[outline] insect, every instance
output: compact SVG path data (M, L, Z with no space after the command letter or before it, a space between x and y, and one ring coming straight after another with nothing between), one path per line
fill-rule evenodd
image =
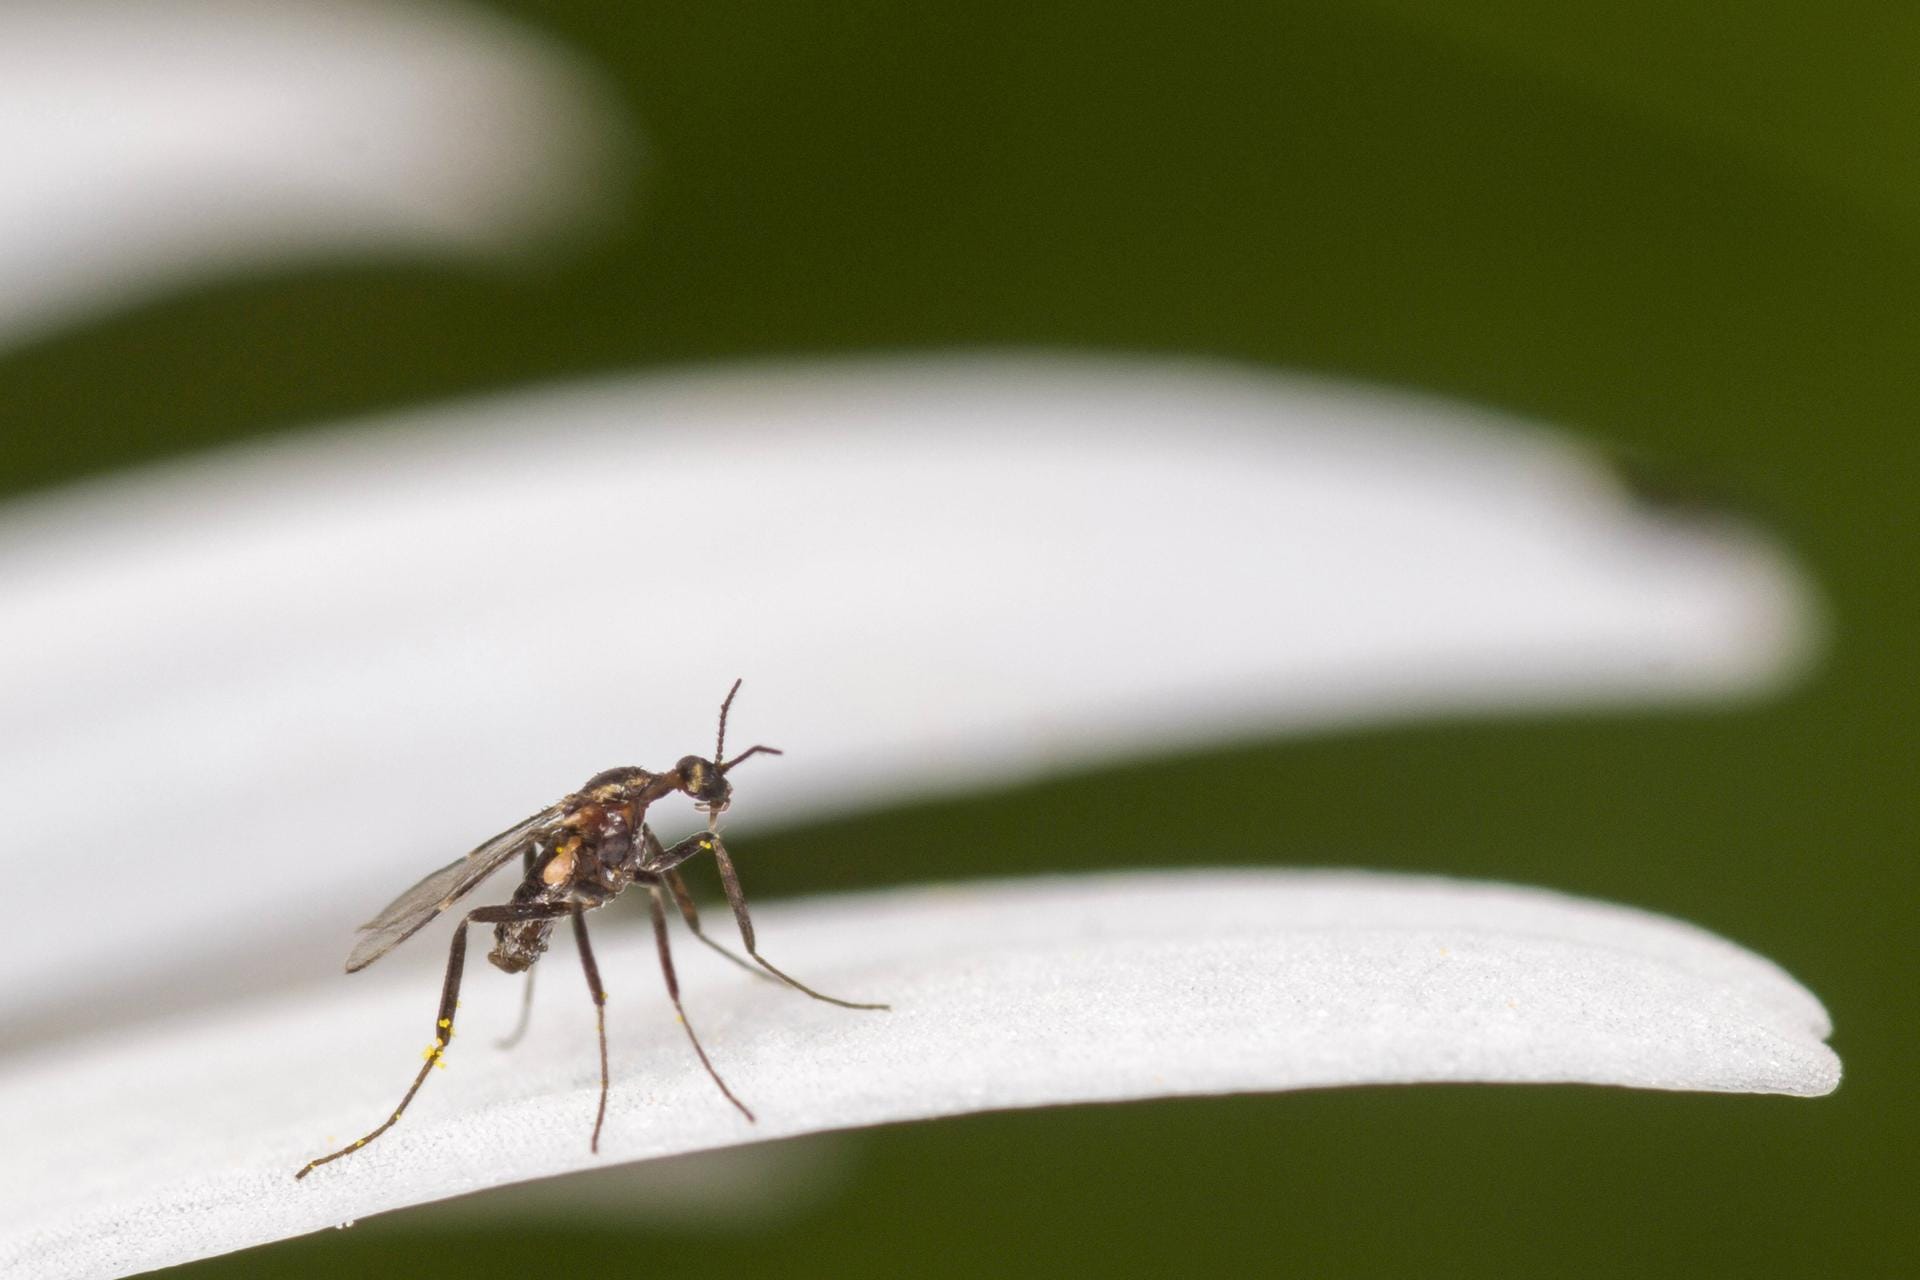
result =
M606 1112L609 1084L604 992L587 933L584 913L608 903L632 884L645 886L665 985L697 1057L722 1094L752 1123L754 1116L721 1079L685 1016L669 946L665 898L669 893L693 935L748 971L777 980L816 999L851 1009L887 1009L888 1005L851 1002L814 991L760 956L746 901L734 865L717 830L717 818L731 802L730 770L755 754L780 755L777 749L759 744L727 760L724 749L728 713L741 682L736 680L721 705L715 753L711 759L686 755L664 774L628 766L598 773L579 790L484 842L465 856L420 880L364 925L345 965L349 974L364 969L410 937L515 857L522 859L524 878L508 903L468 910L454 932L433 1035L423 1065L391 1116L365 1136L300 1168L295 1179L365 1147L397 1123L435 1066L442 1066L453 1031L470 925L494 925L495 945L488 958L498 969L529 973L519 1026L503 1045L517 1041L525 1030L532 997L532 967L546 950L556 923L570 919L597 1018L601 1087L590 1147L596 1154ZM713 854L750 963L702 931L694 901L677 868L704 852ZM708 816L706 829L667 848L644 821L650 805L677 792L690 796Z

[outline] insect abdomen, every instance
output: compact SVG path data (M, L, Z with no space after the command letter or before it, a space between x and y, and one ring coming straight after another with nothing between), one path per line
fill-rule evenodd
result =
M530 968L547 949L552 927L551 920L506 921L495 926L495 945L488 958L493 965L509 973L518 973ZM523 884L513 897L514 903L522 903L540 896L538 884Z
M517 973L528 969L546 951L552 926L550 921L524 921L499 924L495 928L496 945L487 958L493 965L509 973Z

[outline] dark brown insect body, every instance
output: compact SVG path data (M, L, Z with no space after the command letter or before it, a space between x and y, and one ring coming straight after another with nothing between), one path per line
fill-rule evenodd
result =
M780 754L773 747L755 746L727 761L723 755L727 713L740 682L736 681L723 703L714 757L685 756L664 774L629 766L598 773L577 792L488 840L461 859L422 879L363 927L345 968L351 973L366 967L409 937L517 855L523 861L524 879L507 904L470 910L454 933L434 1034L421 1069L391 1117L361 1139L302 1167L295 1178L364 1147L397 1122L433 1067L442 1064L451 1037L464 964L468 925L494 924L495 946L487 958L506 973L528 972L546 950L556 922L570 918L598 1020L602 1094L590 1144L595 1152L605 1116L609 1084L604 1014L605 996L587 934L584 912L605 905L634 883L647 886L659 957L668 990L697 1056L723 1094L751 1121L753 1116L715 1072L682 1009L667 937L664 895L670 892L683 919L699 939L750 971L771 976L817 999L851 1008L884 1009L885 1005L852 1003L818 993L782 972L759 955L744 894L715 822L732 798L727 772L757 753ZM751 964L702 932L693 899L679 873L680 864L702 852L713 854ZM690 796L709 816L707 829L670 847L663 846L645 822L650 805L675 793ZM507 1042L516 1041L524 1030L532 995L530 971L520 1026Z
M639 834L650 804L685 787L679 767L666 774L653 774L637 767L604 771L562 802L551 847L537 848L526 877L513 896L512 903L574 904L588 910L605 904L644 874L658 875L674 868L661 860L645 866ZM488 958L497 967L512 974L526 970L544 953L554 924L551 918L500 923L495 929L496 945ZM697 766L706 763L689 758L681 763Z

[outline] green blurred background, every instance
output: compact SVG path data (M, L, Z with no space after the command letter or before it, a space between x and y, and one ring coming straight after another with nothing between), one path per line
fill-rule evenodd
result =
M533 268L343 267L228 280L0 355L0 485L8 494L316 420L555 377L752 356L1020 346L1208 355L1436 390L1557 423L1613 445L1675 491L1711 493L1768 524L1797 549L1829 597L1834 647L1814 679L1784 700L1736 710L1433 724L1330 735L1099 770L1031 786L761 836L753 860L761 897L943 877L1194 862L1357 865L1516 879L1630 902L1700 922L1777 959L1828 1001L1849 1076L1837 1096L1816 1101L1515 1087L1358 1090L979 1117L854 1136L836 1194L785 1215L667 1227L504 1217L481 1227L402 1215L183 1269L191 1277L536 1274L946 1275L1096 1273L1876 1275L1915 1273L1915 862L1916 621L1913 416L1920 343L1920 8L1899 0L1790 5L1451 3L810 3L500 4L579 52L619 84L647 145L615 232ZM1157 795L1235 788L1205 845Z

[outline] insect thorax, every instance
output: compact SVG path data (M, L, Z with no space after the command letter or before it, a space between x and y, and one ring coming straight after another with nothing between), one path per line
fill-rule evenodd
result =
M643 798L657 798L653 793L661 789L654 786L660 776L640 767L626 766L603 771L590 778L577 794L581 799L607 803Z

